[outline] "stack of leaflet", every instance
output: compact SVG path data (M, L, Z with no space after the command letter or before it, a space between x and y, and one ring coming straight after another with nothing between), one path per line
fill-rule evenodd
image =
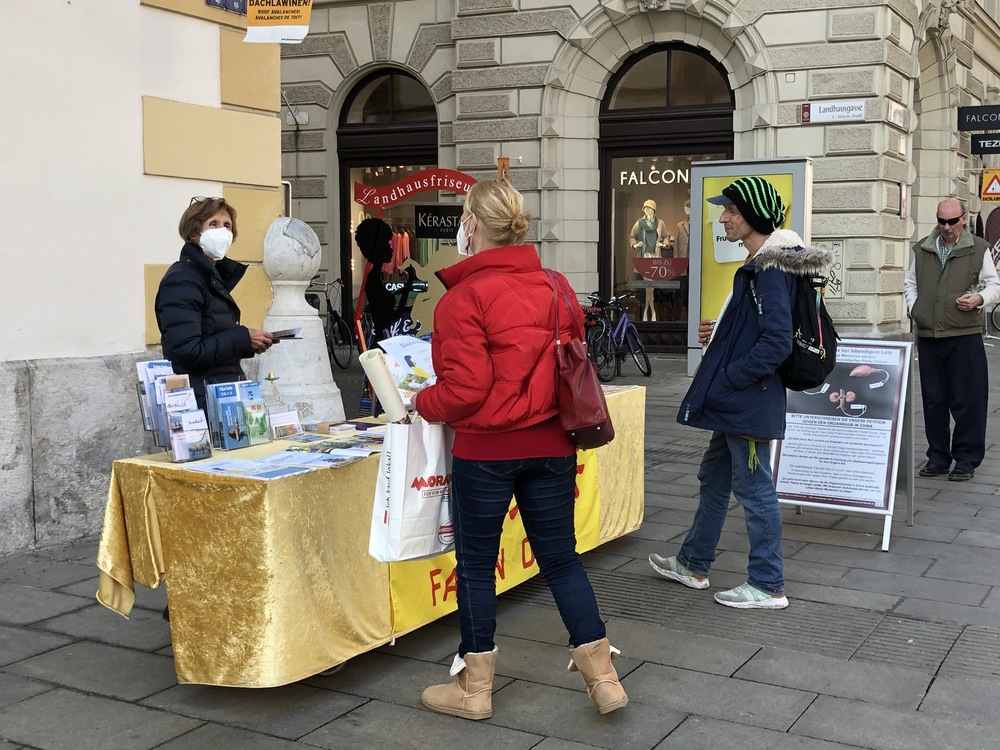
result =
M212 457L212 448L207 421L203 410L198 407L194 391L189 385L188 375L170 375L157 379L157 388L162 387L162 399L163 411L170 434L170 447L173 462L193 461Z
M157 402L156 395L156 383L158 378L174 374L171 363L166 360L137 362L138 381L137 389L144 430L153 434L153 438L156 445L165 449L170 449L170 432L166 424L165 415L162 405Z
M187 375L175 375L169 361L157 360L137 363L139 383L137 387L144 429L153 433L156 445L170 451L172 460L176 462L196 460L211 457L212 449L205 413L198 406Z
M213 445L219 449L228 450L269 442L267 409L264 404L259 383L255 381L235 381L237 382L206 384L206 402L208 410L208 421Z

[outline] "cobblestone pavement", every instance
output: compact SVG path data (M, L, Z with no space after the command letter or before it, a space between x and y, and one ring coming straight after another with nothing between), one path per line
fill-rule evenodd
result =
M916 524L907 527L903 508L898 508L889 552L880 552L881 520L829 512L784 510L788 609L778 612L736 611L713 604L711 592L743 582L748 547L739 509L730 512L709 591L692 591L657 577L645 561L649 553L674 554L696 507L697 466L708 435L676 424L674 414L687 383L680 358L655 357L653 378L642 378L628 365L620 381L647 385L645 520L641 529L584 556L613 640L625 655L616 663L632 702L624 709L602 717L590 706L579 675L566 673L565 633L547 590L535 579L501 597L493 719L476 723L431 713L420 706L420 689L444 679L457 641L457 620L452 615L346 664L339 673L275 689L247 690L177 684L171 661L169 625L160 618L164 591L140 589L132 619L127 621L94 602L96 539L0 559L0 749L37 748L48 750L277 750L297 748L532 748L558 750L587 747L690 750L863 748L913 750L1000 748L1000 386L993 385L987 459L969 484L916 478ZM356 404L357 369L337 375L347 402ZM1000 348L989 348L994 384L1000 383ZM922 421L917 413L917 456L923 456Z

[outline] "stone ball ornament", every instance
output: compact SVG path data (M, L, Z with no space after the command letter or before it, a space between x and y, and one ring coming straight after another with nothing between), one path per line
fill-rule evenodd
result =
M279 217L271 223L266 232L263 243L263 264L265 272L272 281L281 281L290 280L307 282L318 272L321 261L321 248L318 236L310 226L299 219L291 217Z

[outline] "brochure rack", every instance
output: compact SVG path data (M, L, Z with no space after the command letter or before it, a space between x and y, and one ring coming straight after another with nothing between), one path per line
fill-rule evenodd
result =
M230 450L270 442L271 438L269 412L261 396L260 383L248 380L223 383L206 384L206 401L208 409L208 425L210 430L212 446L221 450Z
M164 443L164 436L159 429L154 426L153 415L153 408L149 403L144 384L140 381L136 386L137 399L139 404L140 416L143 426L143 430L152 436L153 444L157 447L165 450L169 450L169 442Z
M186 462L212 457L212 446L207 421L203 410L197 406L197 402L186 375L176 376L166 361L138 363L139 379L136 389L143 429L151 434L155 445L168 452L172 462Z

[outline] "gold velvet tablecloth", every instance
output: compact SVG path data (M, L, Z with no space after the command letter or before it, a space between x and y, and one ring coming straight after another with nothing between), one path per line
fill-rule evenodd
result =
M175 666L179 682L248 687L271 687L298 681L390 641L395 633L389 569L411 563L383 564L368 556L367 549L378 461L377 455L344 467L318 470L268 481L198 472L171 462L163 455L114 461L98 557L100 572L99 602L127 617L134 603L134 583L154 588L166 580ZM597 490L580 495L578 505L600 502L600 543L639 528L643 510L644 388L632 388L607 395L616 430L616 440L597 451ZM288 446L280 441L215 456L248 459L270 454ZM440 616L443 612L409 617L422 625Z

